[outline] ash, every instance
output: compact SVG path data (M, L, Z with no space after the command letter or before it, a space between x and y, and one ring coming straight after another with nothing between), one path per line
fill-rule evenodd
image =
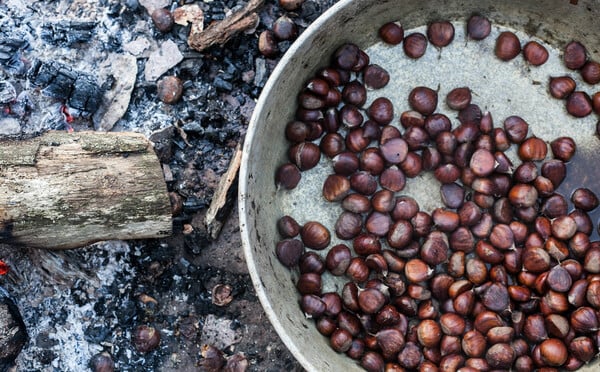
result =
M133 131L142 133L153 141L164 170L168 189L179 197L182 211L174 220L174 235L166 239L130 242L112 241L70 251L42 251L0 244L0 258L12 268L8 275L0 277L0 284L14 296L28 331L29 341L15 361L15 371L71 371L94 370L89 361L99 352L109 352L119 371L200 371L202 344L211 344L221 349L227 359L242 352L251 371L301 370L274 332L256 297L243 259L235 207L216 242L208 239L202 220L236 146L243 140L257 97L282 53L289 47L290 41L279 42L280 54L275 58L266 58L258 52L258 35L285 13L302 31L336 1L330 0L305 1L300 9L290 13L280 8L277 1L266 1L259 11L259 25L236 35L224 45L215 45L198 53L187 45L187 38L192 27L175 24L171 32L160 33L150 17L152 9L198 5L204 27L223 19L246 3L234 1L97 0L8 0L0 2L0 139L20 140L51 130ZM131 335L138 325L151 325L161 332L160 348L144 354L135 349ZM157 99L157 80L168 75L175 75L183 81L183 96L176 104L166 104ZM232 302L220 307L212 300L212 289L219 283L232 286Z

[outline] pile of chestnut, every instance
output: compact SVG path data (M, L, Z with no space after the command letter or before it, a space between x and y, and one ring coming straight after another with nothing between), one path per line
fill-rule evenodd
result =
M568 197L555 192L567 174L567 164L577 151L575 142L566 136L549 141L529 135L529 124L517 114L504 119L501 125L494 126L492 115L473 103L469 87L453 88L444 98L447 106L457 112L457 126L444 114L436 113L439 101L438 92L428 87L415 87L407 97L411 110L400 114L400 126L393 125L393 103L381 96L366 107L367 91L384 87L391 77L383 67L371 63L367 54L351 42L336 49L330 66L319 70L299 94L296 119L286 125L285 134L290 143L289 162L278 167L275 177L279 189L294 189L301 180L301 172L317 166L322 154L331 160L333 171L323 183L322 196L328 201L341 204L343 210L331 231L316 219L300 225L292 216L282 216L276 224L281 238L274 253L283 265L298 271L297 287L302 311L314 319L318 331L329 339L332 349L358 361L367 371L483 371L500 370L533 371L576 370L598 355L600 342L600 241L589 240L595 227L588 213L600 205L597 196L588 188L578 188ZM381 38L389 44L403 44L407 57L420 58L430 43L439 48L449 45L455 34L451 22L430 23L426 36L418 33L405 36L400 24L390 22L379 29ZM429 213L422 211L414 197L399 194L411 178L430 170L441 185L439 190L443 205ZM515 57L521 50L520 41L504 31L497 40L495 54L504 61ZM491 25L485 17L473 16L467 23L467 37L478 41L490 35ZM325 272L348 279L340 292L323 292L322 277ZM524 57L534 65L545 62L543 45L529 43L523 49ZM575 87L553 79L550 88L553 96L563 98L573 97ZM521 162L515 166L505 151L514 146ZM567 103L580 117L581 104ZM347 243L332 245L332 233ZM594 99L595 111L600 113L597 93Z

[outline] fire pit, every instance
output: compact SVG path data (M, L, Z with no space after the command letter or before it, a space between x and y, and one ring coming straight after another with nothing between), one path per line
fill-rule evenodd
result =
M599 10L597 2L529 1L499 3L486 1L444 2L405 1L400 5L391 1L341 1L312 25L290 49L269 80L257 105L245 143L240 182L240 224L246 257L252 278L262 304L279 335L297 359L307 370L357 370L357 362L331 349L329 340L318 332L312 319L307 318L299 305L300 297L296 286L300 273L295 269L290 270L276 260L275 247L282 238L277 229L277 220L286 214L294 218L301 224L315 220L321 222L331 231L332 239L328 247L340 243L353 243L334 237L334 223L342 210L339 203L329 203L321 196L324 180L331 172L331 160L322 155L318 165L301 173L300 184L291 190L277 187L274 178L277 168L288 161L289 144L284 134L286 123L295 119L299 101L297 97L310 77L331 63L333 53L344 43L355 43L370 56L370 62L384 67L390 74L390 82L384 89L368 91L365 109L378 97L385 96L395 105L392 125L399 127L399 114L409 109L408 95L415 86L431 87L443 98L454 88L467 86L473 91L473 101L492 113L497 127L510 115L521 115L528 121L532 135L548 142L559 136L571 136L577 144L577 155L569 165L569 177L558 191L569 197L573 189L584 186L600 193L599 181L585 176L586 168L598 159L596 150L600 144L595 134L598 117L593 114L580 119L566 113L564 103L549 96L547 86L550 76L577 74L565 68L562 58L564 45L575 39L587 46L591 58L598 61L599 36L587 31L594 29ZM407 59L400 46L385 45L378 37L377 31L385 22L400 21L407 35L416 32L426 33L426 25L439 19L453 22L456 32L453 43L443 48L428 47L421 59ZM514 32L523 42L534 39L545 45L550 53L546 64L536 67L519 57L508 62L502 61L495 55L495 40L504 31ZM430 173L406 180L406 187L396 195L409 195L417 200L422 210L429 212L442 205L439 195L439 184ZM482 41L467 40L464 23L474 13L488 17L492 23L491 36ZM322 293L333 291L340 292L345 281L343 277L324 274ZM437 109L455 121L456 113L443 104L441 98ZM598 87L579 82L581 88L594 94ZM582 368L590 371L598 367L595 363ZM520 162L514 152L508 155ZM326 250L318 253L325 259Z

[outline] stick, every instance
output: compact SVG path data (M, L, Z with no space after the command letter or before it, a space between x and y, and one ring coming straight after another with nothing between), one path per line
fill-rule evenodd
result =
M188 40L188 45L192 48L198 51L202 51L207 48L215 44L224 44L232 37L238 33L254 26L258 23L259 17L256 11L263 4L264 0L250 0L245 7L219 22L211 23L205 30L198 32L191 31Z
M216 240L232 207L237 191L237 176L241 162L242 152L241 144L237 144L236 148L227 170L221 178L205 217L205 223L209 235L211 239Z

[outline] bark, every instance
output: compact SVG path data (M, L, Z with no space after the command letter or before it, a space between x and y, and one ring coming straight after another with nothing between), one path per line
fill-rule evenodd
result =
M80 247L100 240L154 238L169 235L172 229L171 208L160 164L150 142L142 135L134 133L67 132L49 132L40 137L24 141L0 141L0 243L59 249Z

